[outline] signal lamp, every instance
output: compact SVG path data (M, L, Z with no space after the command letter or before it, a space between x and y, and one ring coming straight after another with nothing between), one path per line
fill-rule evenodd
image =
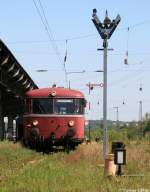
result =
M126 150L124 149L116 149L114 155L114 160L115 164L120 165L125 165L126 163Z
M90 86L90 90L93 90L95 88L92 86Z
M118 169L116 173L116 174L120 176L124 173L122 173L122 168L121 166L126 164L126 151L125 146L123 142L113 142L112 145L112 151L114 154L114 162L117 166L118 164Z

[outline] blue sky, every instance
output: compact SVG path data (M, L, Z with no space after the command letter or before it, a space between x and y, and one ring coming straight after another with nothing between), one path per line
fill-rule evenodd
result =
M101 1L95 0L78 0L74 1L68 0L54 0L41 0L44 8L49 25L54 37L62 59L64 58L66 46L65 40L75 38L68 41L67 49L68 55L66 66L68 71L79 71L86 70L85 74L72 74L68 75L72 88L81 90L85 95L87 99L91 101L91 110L87 116L93 119L98 119L102 118L102 88L95 88L89 97L88 93L88 89L86 85L89 82L94 83L98 83L102 82L102 73L93 73L94 70L101 70L103 66L103 57L102 53L95 51L102 46L102 41L97 32L91 20L92 11L93 7L97 9L99 18L103 20L106 8L111 19L114 19L119 13L121 17L121 22L109 41L109 47L114 48L114 52L109 52L108 57L108 118L116 120L116 112L113 107L119 106L119 120L138 120L139 116L139 101L143 100L143 114L150 111L150 93L149 89L150 75L150 35L150 1L146 0L141 1L133 0L128 0L124 1L116 0ZM55 83L59 86L65 86L65 81L63 67L62 63L58 61L57 57L43 25L32 0L21 1L17 0L6 0L1 2L0 23L1 23L0 32L0 37L14 54L17 59L37 84L40 87L47 87ZM129 55L128 59L129 65L124 65L125 54L128 49ZM48 69L47 73L39 73L35 71L38 69ZM144 91L140 92L139 90L141 84ZM127 27L130 27L129 33ZM77 38L82 36L86 38ZM123 100L125 104L123 105Z

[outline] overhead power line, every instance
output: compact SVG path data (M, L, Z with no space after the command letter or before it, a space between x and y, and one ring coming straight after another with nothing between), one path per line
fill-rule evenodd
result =
M30 40L24 41L20 40L22 41L7 42L7 43L12 44L28 44L41 43L45 43L54 42L52 41L57 42L65 42L67 38L68 41L77 40L81 39L88 38L95 36L98 36L95 34L88 34L86 35L78 36L70 37L63 39L49 40Z
M68 41L78 40L92 37L97 36L99 35L95 34L87 34L85 35L81 35L70 37L69 37L62 39L58 39L54 40L56 39L51 40L53 39L47 40L39 40L23 41L8 42L6 43L17 44L25 44L40 43L45 43L54 42L52 41L57 42L65 42L67 38ZM132 25L129 25L129 26L117 29L117 31L128 30L129 27L131 31L132 28L140 27L138 26L144 25L148 23L150 23L150 19L149 19L147 20L146 20L142 22L137 23ZM40 11L35 1L36 0L33 0L34 4L36 8L40 18L44 26L46 31L47 31L47 26L46 26ZM38 4L41 4L41 0L40 3ZM45 12L44 13L45 15Z
M46 16L44 8L40 0L38 0L39 5L39 7L38 7L38 6L35 0L33 0L33 2L36 8L38 14L41 20L45 30L51 43L54 50L58 59L59 63L64 67L65 77L67 76L65 67L59 51L55 41L54 36L51 29L48 21ZM67 77L66 79L66 85L67 83ZM41 7L40 8L40 9L38 8ZM43 17L42 15L43 13ZM41 9L41 12L40 10Z
M120 28L117 30L127 30L128 28L132 29L138 27L142 25L144 25L148 23L150 23L150 19L146 20L145 20L141 22L133 24L134 25L130 25L127 27Z

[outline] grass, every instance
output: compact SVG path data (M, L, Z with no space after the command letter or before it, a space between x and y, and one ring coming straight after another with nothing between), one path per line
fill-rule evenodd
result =
M128 143L127 150L127 164L124 168L125 174L144 174L144 177L120 177L104 178L103 173L102 145L94 142L90 144L83 144L78 147L77 150L73 151L68 154L62 152L49 155L43 155L34 151L24 148L19 144L14 144L6 142L0 143L0 192L46 192L113 192L129 190L133 189L137 191L144 189L150 191L150 144L144 140L140 142L132 142Z

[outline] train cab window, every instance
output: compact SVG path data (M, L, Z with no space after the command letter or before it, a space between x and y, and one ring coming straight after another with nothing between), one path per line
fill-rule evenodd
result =
M53 100L48 98L41 98L43 99L38 98L34 98L33 100L32 98L32 112L35 114L52 114L53 112Z
M69 114L67 115L72 114L84 114L84 107L82 99L55 99L54 109L54 113L59 114Z
M59 114L63 114L61 115L66 114L74 114L75 104L74 105L74 100L72 99L55 99L54 109L54 113Z

